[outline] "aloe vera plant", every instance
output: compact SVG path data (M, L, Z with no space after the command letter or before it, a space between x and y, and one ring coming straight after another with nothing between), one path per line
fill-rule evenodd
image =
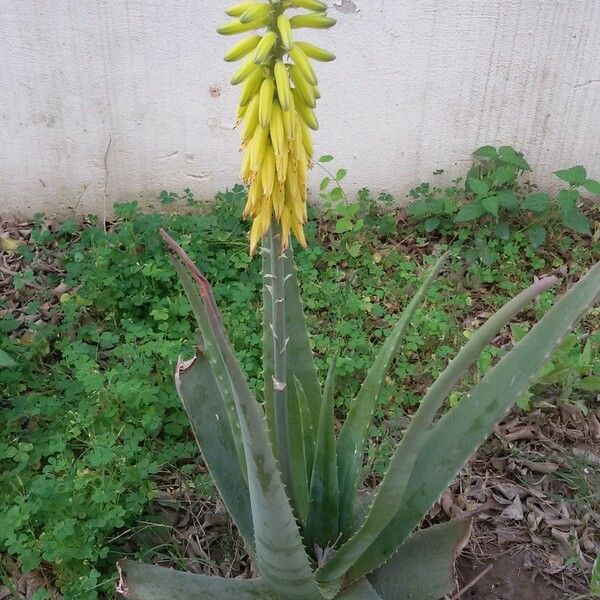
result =
M469 536L470 524L460 520L416 530L423 517L492 428L528 388L545 362L600 293L600 264L596 266L556 304L524 338L471 391L467 398L436 420L452 388L468 370L490 339L516 314L557 280L552 276L537 281L504 306L475 333L429 389L391 458L388 470L372 497L361 492L361 471L369 427L384 377L416 310L448 258L439 258L407 305L369 371L338 435L334 428L336 358L332 356L326 381L321 388L313 360L289 238L291 231L302 246L306 243L302 226L306 220L306 174L313 151L308 129L317 125L312 109L320 94L309 58L330 62L334 55L307 42L295 41L291 30L309 27L326 28L334 25L323 0L252 0L232 6L225 12L236 19L218 30L227 35L266 29L262 36L255 33L237 43L225 60L238 60L250 55L234 75L233 83L245 82L237 115L244 120L242 178L250 186L245 214L253 220L250 238L251 253L262 238L264 383L261 403L254 397L227 338L209 283L177 243L161 231L198 323L200 338L195 357L177 364L175 383L204 458L223 501L244 540L259 577L247 580L230 580L192 574L127 560L120 563L119 592L143 600L221 599L226 600L320 600L436 600L451 590L453 559ZM288 20L285 11L309 10Z
M220 494L247 547L259 577L247 580L231 580L197 575L127 560L121 562L119 590L127 596L149 600L201 598L230 599L316 600L322 598L404 600L430 600L440 598L451 589L453 559L469 536L469 522L455 521L417 530L419 523L476 448L531 383L554 350L595 301L600 293L600 263L591 269L468 394L462 402L435 420L447 397L490 339L537 295L557 282L553 276L538 280L489 318L461 349L424 396L408 428L392 456L388 470L374 494L365 501L360 489L361 469L368 429L383 379L416 310L448 257L439 257L408 304L389 337L380 350L337 435L334 429L335 356L324 386L320 386L312 356L291 248L282 250L276 223L263 242L264 312L264 387L262 403L255 399L228 340L209 283L177 243L161 231L195 315L201 335L195 358L178 363L175 378L177 390L190 418L192 428Z

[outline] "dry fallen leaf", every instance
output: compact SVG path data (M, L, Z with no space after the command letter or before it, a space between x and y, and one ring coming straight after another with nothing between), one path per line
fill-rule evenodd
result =
M0 249L5 252L12 253L18 249L21 245L25 243L24 241L20 240L15 240L8 237L0 237Z

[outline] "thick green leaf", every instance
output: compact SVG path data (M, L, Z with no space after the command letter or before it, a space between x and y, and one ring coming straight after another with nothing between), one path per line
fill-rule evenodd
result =
M310 544L315 543L322 548L333 545L338 535L339 527L339 497L335 434L334 427L334 404L335 372L337 356L334 356L331 362L325 386L318 431L315 457L310 486L308 519L305 534Z
M302 447L302 453L305 459L306 469L308 481L310 481L312 474L316 443L316 433L314 430L312 417L305 393L298 379L294 377L295 390L299 408L303 442Z
M600 554L596 559L592 570L591 585L591 593L594 594L600 595Z
M343 592L338 597L337 595L336 600L382 600L370 583L367 579L363 579L351 588Z
M197 291L197 285L184 265L178 260L173 257L173 264L179 276L201 331L204 344L214 350L214 356L210 357L212 370L219 385L219 390L225 406L228 419L238 458L238 463L245 479L247 480L246 465L246 460L236 405L234 393L223 357L218 353L216 340L203 303Z
M175 380L178 393L186 410L195 436L209 470L226 507L250 549L254 552L254 539L252 517L248 487L237 458L235 444L220 388L208 359L202 349L198 348L196 357L188 362L179 362L176 369Z
M558 202L560 209L562 219L564 224L575 232L585 235L590 235L591 231L589 219L582 213L577 204L580 195L578 190L571 189L567 190L561 190L558 195Z
M429 288L441 270L447 258L445 253L430 270L424 282L407 305L389 337L379 352L358 394L352 403L338 440L337 448L340 500L340 530L347 534L352 522L354 501L358 487L365 442L372 416L379 394L383 379L411 321L415 312L423 300Z
M220 363L224 366L234 398L246 459L249 489L253 519L257 566L266 584L284 599L316 599L320 597L300 535L268 437L264 414L252 394L224 330L218 309L208 282L185 253L164 231L160 232L169 248L181 262L180 269L187 268L196 285L196 290L187 290L206 345L206 353L213 368Z
M453 568L455 559L470 536L470 521L452 521L418 531L406 540L388 562L370 574L367 578L383 600L436 600L450 593L454 587Z
M584 278L556 303L532 329L471 391L465 398L434 425L417 460L409 482L408 491L399 502L399 510L377 540L349 572L350 578L360 578L387 560L420 521L466 461L518 398L527 390L551 355L595 301L600 293L600 262L587 273Z
M321 389L310 343L303 305L300 293L293 253L291 247L286 250L284 262L285 268L286 321L287 333L289 337L287 349L288 359L288 368L299 381L306 395L313 419L313 425L316 433L319 421L321 402Z
M578 186L584 184L587 178L587 174L585 168L580 165L567 169L563 170L559 170L554 173L557 177L571 185L575 185Z
M120 578L116 592L128 598L135 600L281 600L281 597L276 595L268 589L260 579L250 579L246 580L212 577L179 571L169 568L153 565L149 565L128 560L118 562Z
M546 193L535 193L527 196L523 204L523 209L530 211L536 214L542 214L548 211L550 207L550 196Z
M308 508L308 475L305 461L295 459L304 455L303 434L293 364L299 355L297 370L306 382L302 369L306 362L306 347L308 340L299 292L296 285L289 285L289 271L295 272L293 257L289 266L290 257L280 255L280 237L272 226L262 248L263 264L263 347L264 381L263 393L269 431L275 454L279 460L297 516L306 523ZM311 350L308 346L310 364L314 367ZM278 448L278 438L284 439L283 448ZM273 294L278 294L283 298L283 302L275 300ZM276 364L281 371L278 378L275 372ZM283 381L285 385L275 384L279 380ZM314 377L318 388L315 369Z
M387 471L378 489L372 505L363 524L356 534L339 549L329 562L317 571L316 576L319 583L337 580L345 574L363 554L376 554L371 546L383 531L399 509L399 501L411 490L407 487L415 464L429 433L432 422L453 387L473 364L484 348L503 326L539 294L557 281L555 277L539 281L510 301L479 328L433 384L423 399L409 427L395 451Z
M510 238L511 230L510 225L505 222L500 222L494 225L494 233L498 238L506 241Z

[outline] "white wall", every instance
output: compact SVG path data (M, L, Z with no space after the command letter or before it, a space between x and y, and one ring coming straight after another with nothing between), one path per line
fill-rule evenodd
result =
M322 129L316 137L317 152L334 154L339 164L350 171L348 187L386 188L400 196L441 166L451 174L462 172L473 148L486 143L510 143L523 150L539 174L581 162L600 178L600 0L331 0L338 27L308 36L337 53L338 61L318 66L323 96L318 111ZM102 211L104 199L154 198L160 189L180 190L188 186L203 200L235 182L238 169L237 134L233 129L236 92L228 83L233 67L220 59L233 40L216 35L214 29L224 20L222 0L0 0L0 209L24 212L64 210L77 205L79 211Z

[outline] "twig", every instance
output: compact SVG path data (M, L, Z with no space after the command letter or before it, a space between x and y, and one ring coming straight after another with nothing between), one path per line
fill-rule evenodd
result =
M479 581L494 567L491 563L488 567L477 576L466 586L461 590L460 590L449 599L451 600L457 600L468 590L472 587Z

